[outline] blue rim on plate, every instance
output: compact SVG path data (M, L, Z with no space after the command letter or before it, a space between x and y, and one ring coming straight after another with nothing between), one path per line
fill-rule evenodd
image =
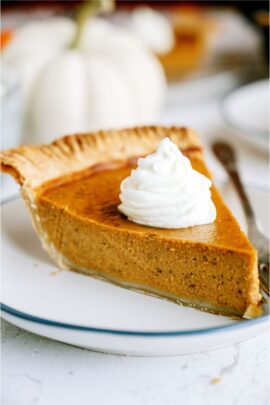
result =
M48 326L70 330L85 332L119 335L148 337L163 337L186 336L196 336L204 334L227 331L234 329L238 329L256 325L265 322L269 319L269 315L264 315L258 318L247 320L241 320L233 324L209 328L190 330L185 330L181 331L177 330L171 331L152 331L154 332L122 330L102 328L90 327L83 325L79 325L60 322L38 317L27 313L22 312L4 304L0 304L0 309L6 313L20 319Z
M188 336L195 336L219 332L228 332L232 330L245 328L263 323L270 319L269 313L257 318L248 320L242 319L232 324L221 326L192 330L182 330L160 331L138 331L92 327L84 325L71 324L52 320L50 319L43 318L18 310L3 303L0 303L0 310L5 313L22 320L46 326L76 331L106 334L127 336L154 337L165 337ZM18 198L18 194L17 196L13 196L1 202L1 206Z

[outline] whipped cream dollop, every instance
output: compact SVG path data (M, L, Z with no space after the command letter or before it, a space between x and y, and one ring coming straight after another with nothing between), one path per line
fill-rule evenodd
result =
M211 197L211 193L210 188L212 184L208 178L192 168L190 160L184 156L175 144L168 138L164 138L160 143L156 152L138 160L138 167L134 170L132 170L131 175L123 180L120 187L121 191L120 198L121 203L118 208L130 220L136 223L153 227L173 229L183 228L212 223L216 217L216 209Z

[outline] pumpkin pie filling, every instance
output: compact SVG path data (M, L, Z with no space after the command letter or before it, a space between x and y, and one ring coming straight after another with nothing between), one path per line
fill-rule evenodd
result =
M33 215L35 226L42 235L43 243L57 261L59 265L127 287L212 312L221 314L252 317L260 315L260 300L256 252L241 229L214 186L210 189L217 212L215 223L174 230L150 227L133 223L118 211L120 187L122 180L127 177L135 166L139 154L123 159L109 159L78 171L69 173L44 181L34 188ZM198 152L198 146L192 146L181 149L190 159L193 168L210 178L210 174ZM10 169L6 163L5 172Z
M238 225L213 186L212 197L217 210L217 220L212 224L176 230L166 230L134 224L118 211L120 182L130 174L131 169L135 167L130 164L112 163L110 169L104 165L95 170L85 170L74 180L72 176L43 185L38 192L38 209L42 224L55 248L64 256L74 269L86 272L88 268L93 269L104 277L108 276L117 283L123 280L133 286L147 290L148 285L153 289L157 289L156 294L170 295L188 300L196 294L197 300L201 302L208 301L219 307L230 307L231 311L241 314L245 309L251 297L248 285L252 278L252 270L257 265L255 252L243 234L239 232ZM209 174L203 163L198 160L192 160L193 168L208 176ZM62 223L57 229L50 226L56 222ZM230 249L233 242L234 250ZM254 303L257 297L254 293ZM61 229L65 229L64 235Z

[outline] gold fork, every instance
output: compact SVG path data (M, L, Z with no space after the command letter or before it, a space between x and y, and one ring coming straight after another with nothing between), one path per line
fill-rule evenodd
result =
M243 186L238 172L237 165L236 156L231 146L224 142L215 142L212 146L214 152L216 156L222 164L235 186L241 201L246 216L248 228L248 237L258 252L258 267L261 290L269 297L269 240L262 234L258 228L253 210Z

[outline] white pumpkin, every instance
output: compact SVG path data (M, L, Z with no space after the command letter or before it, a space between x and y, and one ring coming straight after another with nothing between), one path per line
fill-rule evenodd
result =
M24 132L30 142L47 142L60 135L74 132L139 125L152 122L162 105L166 89L165 77L161 66L153 54L145 48L137 38L99 18L88 20L78 49L71 49L69 46L75 34L75 22L66 18L54 18L46 21L31 22L17 30L13 39L3 52L3 62L17 71L21 78L22 84Z

